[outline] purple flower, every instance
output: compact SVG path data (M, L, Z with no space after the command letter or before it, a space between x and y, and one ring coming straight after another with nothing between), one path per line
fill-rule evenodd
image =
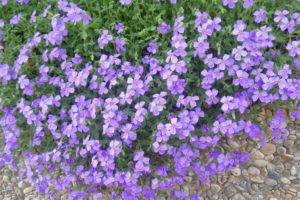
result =
M154 94L153 96L153 100L150 104L150 112L153 113L154 116L158 116L163 110L165 108L166 100L164 98L167 94L166 92L162 92L158 94Z
M220 101L222 104L222 108L221 106L222 111L227 112L232 109L234 108L233 105L233 103L232 103L234 99L233 97L229 96L223 96Z
M255 2L255 0L244 0L243 3L243 7L246 9L251 8L249 7L253 7L252 6Z
M222 0L223 5L228 7L228 8L232 9L236 6L234 5L239 1L237 0Z
M19 13L19 14L13 16L10 20L10 24L13 26L17 25L21 20L23 15L21 14L23 13Z
M266 12L263 8L259 8L261 9L255 11L254 14L256 24L257 23L259 23L265 20L266 18Z
M3 19L0 19L0 28L3 28L4 27L4 23L5 24Z
M275 12L275 16L274 21L278 23L279 22L284 21L282 20L287 20L289 19L285 16L289 14L289 11L285 10L281 10L283 11L277 11Z
M289 56L294 57L298 55L300 55L300 40L295 41L289 42L286 48L289 52Z
M170 0L171 5L172 4L176 4L177 2L177 0Z
M170 25L164 22L161 22L159 26L157 28L157 32L163 35L167 34L169 31L171 27L170 26Z
M119 2L123 5L127 6L131 4L132 2L132 0L119 0Z
M49 32L45 37L47 42L48 42L53 45L59 45L61 44L64 37L67 36L68 32L65 26L65 22L64 22L63 18L52 18L51 24L52 26L53 31Z
M298 68L300 68L300 58L295 58L294 61L295 66Z
M281 109L278 109L270 124L270 127L272 136L272 140L275 140L273 141L278 142L283 139L287 138L287 137L289 133L287 129L286 128L287 124L286 123L286 118Z
M218 91L219 90L213 89L211 90L209 90L205 91L206 96L207 96L205 101L207 101L205 102L209 105L213 105L218 103L219 101L218 97L217 99Z
M1 1L2 5L2 6L6 6L8 4L8 0L3 0Z
M115 43L116 49L118 53L124 52L126 49L124 46L125 45L125 41L122 39L117 38L115 41Z
M35 23L36 21L36 16L37 12L38 11L34 10L31 15L30 18L30 23Z
M158 48L158 44L156 40L151 40L153 41L149 42L147 49L148 52L154 54L156 54Z
M113 40L113 36L111 35L110 35L109 31L105 29L106 30L103 30L99 38L98 39L98 44L100 49L104 49L104 48L107 44Z
M7 84L11 79L12 78L10 74L10 68L8 64L4 63L0 63L0 81L1 79L3 84Z
M115 25L115 30L117 34L121 34L124 30L124 26L123 23L119 22Z

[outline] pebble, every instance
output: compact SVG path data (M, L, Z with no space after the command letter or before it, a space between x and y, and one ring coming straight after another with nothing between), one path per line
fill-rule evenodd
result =
M19 189L20 188L23 188L25 185L23 181L20 181L18 184Z
M234 141L230 139L229 138L228 143L232 148L236 149L240 147L240 144L235 141Z
M232 198L232 200L245 200L245 198L242 194L239 193L235 194Z
M286 154L286 148L282 147L278 147L277 152L279 155L283 155Z
M250 180L256 183L262 183L265 181L259 176L253 176L255 177L251 177Z
M290 194L286 194L285 199L283 200L292 200L293 198L294 197Z
M266 167L268 163L266 160L265 160L259 159L261 160L255 160L253 164L257 167Z
M269 178L267 178L266 177L265 182L268 186L272 186L272 187L276 185L277 185L277 181L273 179Z
M235 176L240 176L241 174L241 169L236 167L237 168L233 168L231 171L231 173Z
M5 175L3 177L3 181L5 182L9 182L9 177Z
M257 168L252 166L248 168L248 173L253 176L256 176L260 174L260 170Z
M210 187L213 192L218 193L221 189L221 187L219 185L215 184L211 184L211 186Z
M261 148L261 152L265 155L270 155L275 153L276 151L276 147L275 145L271 143L268 143Z
M265 156L265 160L269 161L274 160L274 155L273 154Z
M30 193L34 190L33 187L28 187L24 189L23 192L25 195L26 195Z
M290 184L291 182L288 178L284 177L283 177L279 180L283 183L286 184Z
M188 176L187 176L184 178L187 183L191 183L193 179L192 177Z
M269 177L275 179L276 180L280 179L280 176L278 172L274 171L269 171L268 174Z
M264 158L264 154L262 153L258 150L253 150L251 154L252 154L253 159L263 159Z
M225 188L225 193L227 197L230 197L234 195L237 191L233 185L231 185Z
M285 140L283 144L286 148L292 147L294 145L294 141L292 140Z
M297 174L297 170L295 166L292 166L290 172L292 176L295 176Z

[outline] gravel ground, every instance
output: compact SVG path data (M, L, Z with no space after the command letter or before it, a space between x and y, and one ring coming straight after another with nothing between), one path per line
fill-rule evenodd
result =
M235 168L229 172L218 176L214 178L209 185L198 185L194 183L192 175L186 178L186 181L190 183L182 187L183 190L191 194L196 192L202 195L203 199L214 200L270 200L300 200L300 127L290 127L290 134L287 140L282 143L278 144L267 143L267 145L260 149L254 148L244 140L245 144L239 144L232 140L227 141L223 144L224 148L246 148L251 152L253 159L246 165ZM44 200L46 198L37 194L32 187L18 179L9 169L5 168L0 171L0 200ZM61 198L66 200L66 194ZM157 198L161 200L166 198Z

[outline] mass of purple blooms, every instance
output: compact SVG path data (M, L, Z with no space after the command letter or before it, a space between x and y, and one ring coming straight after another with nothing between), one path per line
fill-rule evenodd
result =
M213 18L203 10L195 12L194 28L198 36L189 42L186 38L186 28L183 15L177 16L172 25L165 22L159 23L155 31L162 36L170 34L169 46L162 60L156 55L161 45L157 39L151 40L146 48L147 54L140 59L139 65L123 59L122 53L126 51L126 42L120 36L125 28L122 22L115 22L114 33L102 26L97 42L101 54L96 61L87 60L77 54L73 56L62 45L69 33L67 24L79 23L87 27L92 20L90 15L75 4L64 0L58 0L57 7L60 12L52 17L50 32L43 34L38 32L24 43L13 64L0 63L0 80L4 86L14 81L23 95L14 107L2 107L0 123L5 140L4 150L0 152L0 166L9 165L15 168L18 164L13 155L18 149L18 140L21 134L29 134L17 125L20 117L25 119L25 124L33 129L32 146L37 147L42 146L44 138L51 138L55 144L51 150L42 152L29 151L22 154L26 166L20 172L38 191L55 199L58 191L66 191L71 199L85 199L89 196L96 200L101 200L104 196L103 191L110 191L110 199L155 199L156 194L161 190L168 191L176 199L185 199L198 200L202 198L196 194L189 195L178 189L178 186L183 185L189 172L193 172L201 183L208 183L212 177L245 163L250 159L249 153L237 149L230 152L219 151L218 145L221 140L243 134L262 145L266 142L267 135L258 124L242 117L253 105L300 99L300 80L293 76L294 65L288 64L277 66L271 57L265 56L277 48L274 44L276 38L272 33L271 27L259 24L272 17L267 16L265 8L260 8L253 13L253 21L260 27L253 29L249 28L245 21L239 20L232 24L231 33L237 44L228 55L211 51L210 37L223 29L222 19L218 17ZM190 66L188 55L204 63L204 68L199 75L200 79L199 89L204 91L203 96L187 95L186 88L189 83L186 77ZM280 30L290 34L300 25L300 14L279 9L274 15L274 21ZM139 129L146 123L151 123L148 116L157 117L166 115L166 120L159 122L154 133L150 129L151 146L150 150L137 147L136 142L144 139L139 137ZM288 136L286 117L280 109L269 123L272 141L284 140ZM33 79L22 73L22 66L28 62L31 54L41 44L45 44L40 59L43 63L38 67L38 76ZM300 40L288 42L284 49L291 59L300 59ZM129 149L133 152L127 169L120 169L117 159ZM14 26L22 20L22 13L12 16L9 22L0 21L0 28L5 25ZM222 81L239 89L227 94L216 84ZM205 119L210 117L207 110L214 107L220 111L211 123L205 123ZM45 87L50 87L56 90L55 95L41 94L37 95L36 90ZM98 121L101 139L94 137L91 121ZM222 0L223 7L234 9L238 0ZM160 91L153 90L153 83L159 79L164 85ZM101 51L111 44L115 46L115 53L111 54ZM243 0L243 6L246 10L251 7L255 0ZM292 120L300 119L300 106L291 115ZM122 5L130 6L135 1L127 0L119 0ZM60 70L60 75L53 73L52 62L58 63L56 70ZM62 106L63 101L73 99L67 108ZM30 16L30 23L35 23L36 12ZM16 0L17 4L26 4L30 0ZM50 6L41 14L46 17ZM84 90L96 95L90 98ZM158 160L169 161L158 164ZM6 5L7 1L2 0L2 5ZM148 100L140 100L146 96Z

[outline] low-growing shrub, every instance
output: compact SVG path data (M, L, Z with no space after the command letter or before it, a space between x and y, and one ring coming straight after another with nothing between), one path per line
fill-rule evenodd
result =
M185 184L185 177L193 172L200 183L208 183L211 178L251 159L249 153L241 148L225 151L220 144L222 140L243 135L263 146L268 137L277 142L287 138L287 117L294 121L300 118L300 109L297 105L300 95L299 64L300 48L299 31L300 17L298 1L291 1L288 5L281 1L227 0L202 0L157 2L120 0L80 1L73 3L64 0L45 2L17 0L13 2L2 1L0 19L2 60L0 64L1 126L5 141L3 150L0 154L0 166L8 165L17 169L20 156L26 164L19 172L39 191L55 199L59 193L67 192L70 199L87 199L89 195L94 199L155 199L157 195L164 192L175 199L202 199L198 194L186 194L177 187ZM260 126L258 112L262 106L274 111L275 116L267 121L268 127Z

